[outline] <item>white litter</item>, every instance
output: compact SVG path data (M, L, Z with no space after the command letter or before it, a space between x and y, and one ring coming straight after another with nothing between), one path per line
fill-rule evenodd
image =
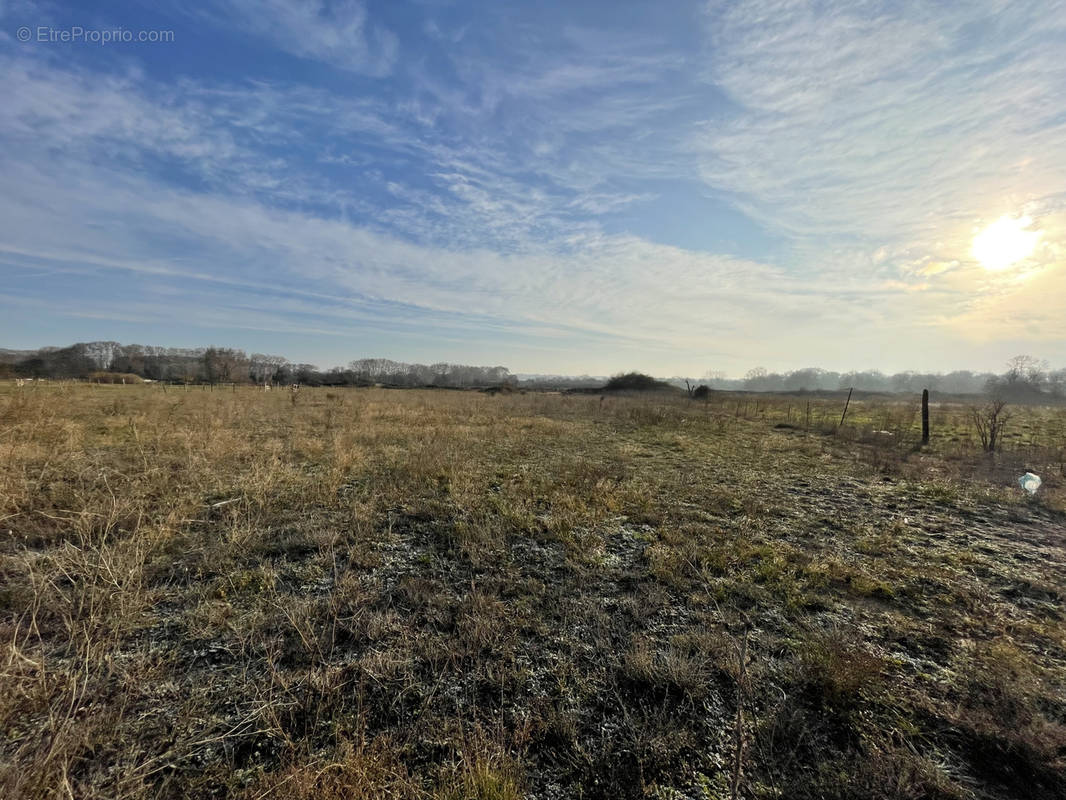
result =
M1028 471L1026 474L1019 478L1018 482L1021 487L1031 495L1034 495L1037 490L1041 485L1042 481L1040 477Z

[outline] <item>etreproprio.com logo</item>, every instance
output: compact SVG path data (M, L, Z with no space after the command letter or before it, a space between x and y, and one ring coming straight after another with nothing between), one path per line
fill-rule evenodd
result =
M75 25L66 27L44 26L20 26L16 32L16 38L21 42L49 43L94 44L100 45L134 43L172 43L175 39L173 30L131 30L123 28L89 28Z

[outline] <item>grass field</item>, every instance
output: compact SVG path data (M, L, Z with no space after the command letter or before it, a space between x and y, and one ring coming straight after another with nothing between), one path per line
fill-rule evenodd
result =
M578 798L1066 798L1066 409L1015 408L1001 454L981 454L963 406L934 406L932 443L918 450L916 401L854 400L839 432L842 399L715 396L706 404L681 398L342 389L279 391L46 384L0 388L0 794L5 798ZM1045 486L1031 499L1015 483L1026 469L1040 474Z

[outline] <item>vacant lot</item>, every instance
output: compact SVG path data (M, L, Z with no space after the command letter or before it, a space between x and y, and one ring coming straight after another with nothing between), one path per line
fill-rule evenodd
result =
M933 443L917 451L916 402L854 401L839 432L840 400L715 396L707 404L684 399L368 390L235 391L129 386L43 385L0 389L0 786L1 797L556 798L1066 798L1066 477L1066 411L1015 408L1003 453L989 459L976 446L964 406L933 407ZM1028 468L1046 482L1032 499L1014 481Z

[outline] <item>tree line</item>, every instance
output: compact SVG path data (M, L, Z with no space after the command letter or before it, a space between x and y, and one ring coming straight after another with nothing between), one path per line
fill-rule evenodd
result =
M0 350L0 377L71 379L107 379L102 373L134 376L153 381L184 383L229 383L331 385L382 385L402 387L433 386L461 388L518 385L530 389L587 389L604 387L604 379L592 377L536 376L520 381L504 366L474 366L448 363L414 364L379 358L354 359L347 366L323 370L311 364L291 362L284 357L223 347L173 348L111 342L90 342L31 351ZM711 371L701 379L672 378L669 382L681 387L702 385L719 390L775 392L832 391L851 388L869 392L910 393L926 390L948 395L989 394L1016 402L1066 399L1066 369L1052 370L1047 362L1025 354L1011 359L1002 374L961 370L942 374L911 372L886 374L876 370L839 372L810 367L777 374L757 366L741 378L727 378L724 373Z
M782 373L769 372L761 367L752 368L741 378L728 378L721 372L710 371L700 381L712 389L739 391L782 392L813 391L835 391L852 388L862 391L892 393L916 393L924 389L948 395L990 394L1012 400L1066 399L1066 369L1052 370L1048 362L1028 355L1019 355L1009 360L1002 374L961 370L945 373L926 373L910 371L888 374L875 370L840 372L810 367ZM679 385L684 385L686 379L673 379Z
M102 373L129 375L152 381L183 383L228 383L331 385L439 386L460 388L480 386L496 386L515 382L508 369L501 366L470 366L442 362L429 365L404 363L387 359L361 359L350 362L348 366L322 370L311 364L294 363L281 356L246 352L239 349L220 347L188 349L119 344L115 342L92 342L34 351L0 351L0 374L12 377L64 379L104 379Z

